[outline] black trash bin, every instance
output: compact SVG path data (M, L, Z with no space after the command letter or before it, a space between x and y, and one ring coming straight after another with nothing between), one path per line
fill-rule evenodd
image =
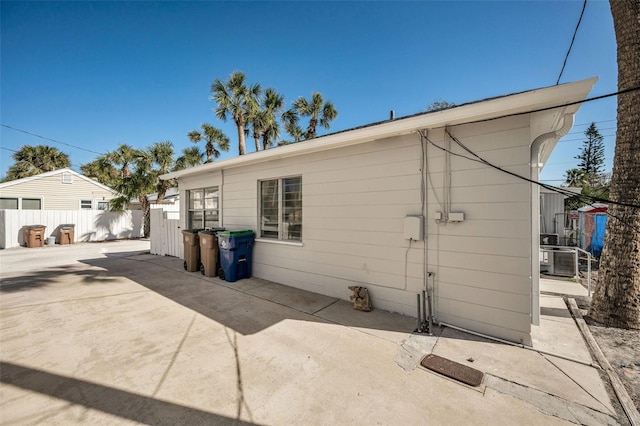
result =
M201 229L182 229L184 249L184 262L183 266L186 271L191 272L197 272L200 268L200 249L198 233Z
M255 239L254 231L228 231L218 233L218 241L220 252L220 262L219 277L229 282L234 282L240 279L251 277L252 267L252 249Z

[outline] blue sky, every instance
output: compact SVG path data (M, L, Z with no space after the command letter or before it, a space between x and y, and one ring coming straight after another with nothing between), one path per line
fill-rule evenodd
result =
M141 148L158 141L172 141L177 151L192 145L185 134L205 121L223 130L232 140L232 148L223 158L237 156L236 130L232 122L222 123L213 115L214 102L209 99L211 82L216 78L225 79L235 70L243 71L250 82L277 89L288 103L319 90L340 111L329 132L387 119L392 108L398 117L423 111L433 100L446 100L457 104L555 84L582 7L582 1L522 2L99 2L2 2L1 7L1 123L84 149L54 143L1 126L0 175L12 164L11 153L26 144L49 144L70 155L74 170L95 158L96 154L112 150L123 142ZM618 86L614 30L608 2L589 1L561 82L568 82L596 76L600 78L590 96L615 92ZM611 169L615 136L616 100L612 98L584 104L576 116L576 126L559 144L544 169L542 179L559 184L567 168L575 167L585 128L594 120L605 137L607 170ZM247 145L249 153L254 142L249 139Z

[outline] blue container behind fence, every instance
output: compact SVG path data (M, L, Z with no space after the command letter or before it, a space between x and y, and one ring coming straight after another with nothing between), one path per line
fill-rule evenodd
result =
M218 233L218 240L221 268L223 271L224 279L229 282L234 282L240 279L251 277L252 249L256 235L251 231L225 231Z

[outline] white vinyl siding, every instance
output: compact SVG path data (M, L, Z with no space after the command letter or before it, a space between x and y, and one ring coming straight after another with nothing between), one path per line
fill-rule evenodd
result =
M261 238L271 238L280 240L295 241L302 241L302 178L299 176L292 177L260 181L260 230L259 234Z
M95 183L89 180L72 175L72 183L63 183L61 175L57 174L27 181L0 189L0 197L5 198L38 198L42 200L42 208L49 210L75 210L80 209L80 200L95 200L108 201L116 196L115 191L110 191Z
M410 243L403 237L403 220L408 215L421 215L421 148L418 136L413 134L225 170L223 194L225 226L229 229L254 229L260 236L262 221L260 210L260 186L254 182L278 181L283 176L301 176L302 202L304 209L304 243L302 247L257 241L253 258L253 274L258 277L340 298L348 298L348 285L366 285L377 307L415 316L415 294L423 289L424 240ZM465 212L465 222L435 225L434 214L443 210L443 188L446 160L441 150L428 145L429 168L427 228L428 270L436 273L435 303L437 319L515 341L530 341L531 284L530 271L531 185L478 163L454 156L450 158L451 183L451 211ZM529 176L529 122L526 116L456 127L450 131L473 150L490 161L518 174ZM441 146L444 142L443 130L429 132L430 139ZM452 145L453 152L463 152Z

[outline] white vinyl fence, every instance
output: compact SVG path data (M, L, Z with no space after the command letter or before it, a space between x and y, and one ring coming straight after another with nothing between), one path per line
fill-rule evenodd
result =
M179 226L179 210L167 209L165 205L165 208L153 208L151 211L150 253L155 255L172 256L182 258L184 250L182 240L182 235Z
M101 241L128 238L140 238L143 234L143 226L142 211L130 210L119 212L88 210L0 210L0 249L15 247L25 245L24 232L24 226L41 225L45 226L45 237L54 236L59 244L60 240L59 232L61 225L74 224L74 236L75 242Z

